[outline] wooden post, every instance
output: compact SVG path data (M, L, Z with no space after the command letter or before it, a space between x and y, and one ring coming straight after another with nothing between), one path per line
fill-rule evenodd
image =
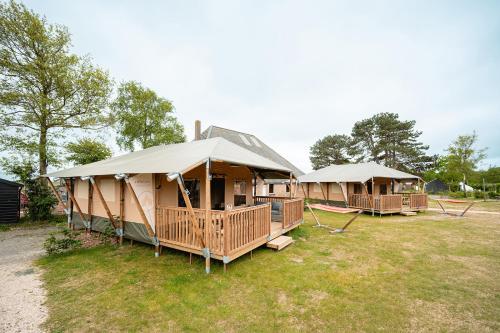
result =
M90 233L92 229L92 217L93 199L93 187L92 187L90 179L89 178L88 185L88 214L89 222L88 220L89 225L88 228L88 232Z
M205 188L205 242L207 251L206 254L205 263L206 273L209 274L210 272L210 233L212 221L211 216L211 183L210 164L210 160L207 160L206 164L205 183L206 181Z
M310 183L307 183L307 198L310 198Z
M323 189L322 184L321 182L318 182L320 188L322 193L325 200L327 200L327 198Z
M130 192L140 214L142 220L147 230L148 234L151 238L155 236L155 234L149 222L139 201L135 192L132 187L128 178L126 176L125 181L127 188Z
M177 178L178 185L182 195L192 223L194 231L201 244L202 247L205 247L205 243L204 238L201 233L191 202L189 197L186 192L186 191L179 174L179 178Z
M348 201L348 199L345 193L344 192L343 187L342 189L342 184L339 182L336 183L339 185L342 195L343 196L346 207L348 207L349 206Z
M48 182L49 186L52 190L58 201L58 202L66 208L67 208L62 199L59 193L56 189L54 185L50 179L50 178L47 177Z
M307 195L303 184L302 183L300 184L304 195L304 199L308 198L307 197Z
M257 179L255 171L253 173L253 178L254 182L253 186L254 188L253 199L253 203L255 206L256 201L255 197L257 196Z
M326 182L326 200L329 201L329 190L330 186L329 188L329 184L330 183Z
M124 184L124 180L122 179L120 179L120 210L119 221L120 229L122 230L121 234L119 238L119 244L121 245L123 244L124 226L124 193L125 189Z
M292 193L292 186L293 176L292 172L290 172L289 177L289 194L290 192L289 196L290 200L293 196Z
M374 178L372 177L371 187L372 189L372 206L371 204L372 208L372 216L374 216L374 207L373 202L375 198L374 187ZM382 209L382 207L379 208Z
M68 194L73 204L76 208L81 218L83 223L86 224L87 222L83 215L83 214L79 205L74 196L74 195L70 189L70 188L67 182L65 182L65 185L68 192Z
M96 181L95 181L94 177L90 177L90 180L98 197L108 216L108 218L110 221L114 229L118 228L117 227L113 216L103 196L101 191L97 185Z

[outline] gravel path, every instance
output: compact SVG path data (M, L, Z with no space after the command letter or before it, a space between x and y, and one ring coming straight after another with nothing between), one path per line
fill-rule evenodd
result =
M0 232L0 332L41 332L40 325L46 320L47 310L44 305L45 299L45 290L43 289L39 271L32 263L34 259L43 254L42 244L50 232L58 229L54 227L33 229L21 229L4 232Z

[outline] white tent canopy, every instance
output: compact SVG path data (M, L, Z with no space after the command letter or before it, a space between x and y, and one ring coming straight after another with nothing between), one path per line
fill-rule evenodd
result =
M101 161L46 174L45 177L75 177L122 174L157 173L184 173L209 159L215 161L222 161L233 164L249 166L258 169L277 171L288 173L292 170L230 142L223 138L217 138L195 141L185 143L155 146L150 148Z
M374 162L370 162L366 163L333 165L317 170L305 175L301 176L298 178L301 183L316 182L365 182L373 178L382 177L380 178L403 179L420 179L420 177L394 169L380 165Z

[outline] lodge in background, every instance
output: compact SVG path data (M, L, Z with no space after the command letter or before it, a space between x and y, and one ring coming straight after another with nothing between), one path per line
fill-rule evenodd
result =
M413 215L419 211L428 209L427 195L423 191L423 182L420 177L380 165L374 162L365 163L336 165L332 165L299 177L300 188L298 195L310 199L314 199L343 207L362 209L373 214L384 214L399 213L407 215Z
M222 260L225 268L227 263L264 244L275 244L279 238L278 248L292 239L281 235L298 226L303 220L303 198L293 198L291 191L288 197L255 196L256 179L287 179L290 183L295 177L290 169L220 137L184 143L158 146L97 162L52 173L44 176L63 178L69 199L69 205L66 210L69 215L69 221L73 227L101 231L109 227L114 228L121 241L126 238L152 244L158 256L162 246L204 256L206 260L206 270L210 271L210 259ZM61 203L64 202L49 177L49 182Z
M201 123L196 120L195 127L195 138L205 139L221 137L241 147L249 150L276 163L286 167L291 170L295 179L305 174L300 169L267 145L255 135L217 126L210 126L204 131L200 133L201 127ZM294 183L293 181L291 187L289 179L263 179L259 177L256 180L255 195L260 196L288 197L291 192L295 193Z
M21 190L24 185L3 179L0 179L0 223L15 223L19 222L20 217L21 197Z

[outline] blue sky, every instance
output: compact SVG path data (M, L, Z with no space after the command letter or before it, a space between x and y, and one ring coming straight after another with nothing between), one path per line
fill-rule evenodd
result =
M212 124L255 134L306 172L311 169L308 157L309 148L317 139L332 133L349 133L354 122L380 112L398 112L401 118L417 120L417 129L423 130L422 141L431 146L431 153L440 153L458 135L476 130L480 138L479 146L488 148L488 159L483 166L500 162L500 1L175 1L46 1L24 1L31 8L47 17L49 21L66 25L72 34L75 54L90 54L95 63L109 71L116 81L137 80L174 102L177 116L184 125L188 136L193 137L194 119L201 119L203 128Z

